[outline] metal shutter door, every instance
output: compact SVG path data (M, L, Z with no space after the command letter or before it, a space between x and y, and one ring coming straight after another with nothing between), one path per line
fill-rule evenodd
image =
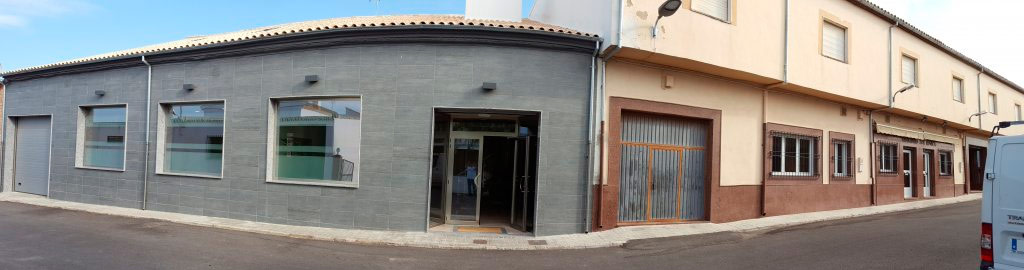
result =
M15 141L15 160L14 169L15 191L23 192L47 196L48 184L50 145L50 117L22 117L17 119L15 127L16 136Z
M701 121L677 117L625 112L622 118L622 141L619 205L619 220L621 224L640 223L673 222L688 220L701 220L706 218L706 162L707 124Z

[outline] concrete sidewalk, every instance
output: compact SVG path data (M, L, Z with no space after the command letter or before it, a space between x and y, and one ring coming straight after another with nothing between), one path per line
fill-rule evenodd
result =
M13 192L0 193L0 201L11 202L135 218L145 218L192 225L300 238L362 244L457 249L522 250L575 249L619 246L631 240L692 235L722 232L746 232L798 225L816 222L895 212L911 210L970 201L981 199L981 194L972 194L949 198L923 200L889 205L769 217L718 224L707 223L624 227L593 233L537 237L484 234L440 232L400 232L310 227L263 223L230 219L87 204L55 200L39 196Z

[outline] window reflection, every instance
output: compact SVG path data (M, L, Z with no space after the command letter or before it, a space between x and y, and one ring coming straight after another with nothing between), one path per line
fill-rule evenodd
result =
M118 106L116 107L99 107L83 108L83 113L85 121L84 128L84 149L82 159L82 165L89 167L119 169L123 169L124 163L125 139L125 106Z
M165 172L183 173L209 175L220 175L222 163L224 107L223 103L204 103L202 104L176 104L168 107L165 135L165 156L163 168Z
M333 98L323 99L283 100L277 102L277 148L276 171L278 179L308 181L331 181L352 182L358 179L361 106L358 98Z

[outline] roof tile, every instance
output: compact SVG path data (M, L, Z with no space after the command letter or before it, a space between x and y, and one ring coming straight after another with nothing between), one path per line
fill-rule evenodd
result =
M7 75L48 69L84 63L123 57L170 51L195 47L244 41L256 39L275 37L298 33L322 31L331 29L348 28L387 27L415 25L445 25L476 26L496 28L506 28L563 33L580 36L591 37L597 37L597 35L587 33L525 19L520 22L503 22L484 20L467 19L460 15L395 15L393 16L372 16L337 18L290 23L278 25L218 34L189 37L184 39L163 43L76 59L44 65L14 70L5 72L0 75Z

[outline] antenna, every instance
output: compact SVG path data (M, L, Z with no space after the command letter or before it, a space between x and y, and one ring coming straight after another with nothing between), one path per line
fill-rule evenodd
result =
M368 0L372 3L374 3L376 12L375 10L376 15L380 15L380 0Z

